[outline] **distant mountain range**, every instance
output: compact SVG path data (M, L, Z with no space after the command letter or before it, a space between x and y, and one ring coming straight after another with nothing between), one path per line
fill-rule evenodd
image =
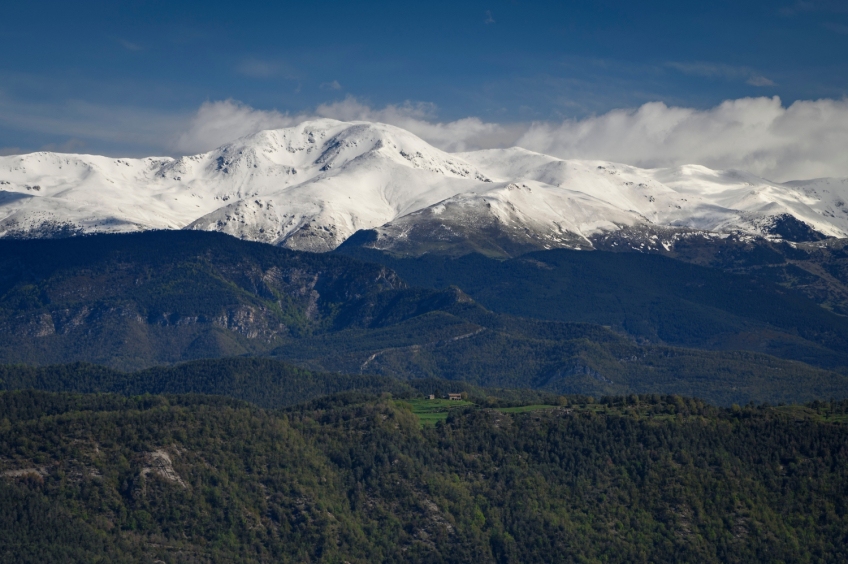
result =
M265 131L242 138L204 154L178 158L156 157L132 159L44 152L0 158L0 236L20 238L50 237L97 232L128 232L155 229L189 229L224 232L245 239L270 243L298 250L331 251L358 231L367 231L367 246L410 256L436 251L459 254L475 251L491 256L514 256L528 251L555 248L628 248L669 251L685 238L726 236L761 237L799 242L848 236L848 178L775 183L741 171L717 171L694 165L650 170L601 161L565 160L517 148L451 154L441 151L403 129L383 124L318 120L287 129Z

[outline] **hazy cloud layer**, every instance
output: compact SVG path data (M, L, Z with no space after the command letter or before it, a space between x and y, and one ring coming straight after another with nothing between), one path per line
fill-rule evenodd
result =
M799 14L814 12L835 13L844 13L848 12L848 5L842 0L796 0L795 2L784 6L779 9L780 14L786 16L793 16Z
M821 25L827 29L834 32L845 35L848 35L848 25L838 23L834 22L826 22Z
M774 82L766 77L747 67L744 67L722 64L702 62L691 62L687 63L677 62L668 62L665 66L676 70L684 74L692 76L699 76L711 78L721 78L729 80L743 80L748 84L760 87L771 86L775 86Z
M478 118L467 118L445 123L435 121L435 106L426 103L389 105L381 109L374 109L350 96L342 101L318 106L313 112L292 115L274 110L258 110L232 100L204 103L190 121L186 130L176 137L172 149L180 153L195 153L209 150L242 136L265 129L289 127L309 119L330 118L345 121L363 121L387 123L406 129L444 150L453 151L510 146L527 130L528 124L504 125L484 122Z
M203 103L190 121L185 131L178 135L171 148L179 153L188 154L207 151L245 135L268 129L278 129L292 126L310 117L306 115L292 116L273 110L259 110L232 100Z
M408 102L402 105L389 105L381 109L374 109L352 97L348 97L343 101L319 106L315 111L318 116L347 121L365 121L386 123L400 127L415 134L441 149L452 152L483 148L510 146L517 140L526 129L526 124L506 125L485 122L474 116L450 122L440 122L435 119L436 108L433 104Z
M118 39L119 43L126 49L130 51L134 51L135 52L143 50L142 46L136 43L129 41L125 39Z
M169 151L167 143L187 127L187 117L181 113L172 113L130 106L110 106L72 100L59 105L33 103L8 97L0 89L0 129L23 131L42 134L53 138L58 148L69 139L84 141L88 146L97 144L118 147L112 151L118 156L162 155ZM36 147L41 148L50 144L39 143ZM76 140L78 151L81 147Z
M287 127L316 117L389 123L408 130L436 146L448 151L517 146L563 158L583 158L615 161L643 167L663 167L694 163L720 169L733 168L745 170L777 181L827 176L848 176L848 100L799 101L785 108L778 97L746 98L728 101L706 110L666 106L660 102L649 103L635 109L622 109L579 120L509 124L490 123L474 117L447 122L437 121L433 104L408 103L376 109L349 96L344 101L318 106L312 114L289 115L275 111L257 110L233 101L211 102L203 105L191 121L187 130L178 137L174 148L180 152L197 152L211 149L240 136L263 129Z

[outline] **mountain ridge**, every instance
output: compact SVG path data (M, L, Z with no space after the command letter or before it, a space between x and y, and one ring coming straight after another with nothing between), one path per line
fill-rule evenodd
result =
M245 239L312 251L331 251L359 230L376 230L375 248L411 254L447 249L462 253L469 249L509 255L528 249L563 248L593 249L600 238L616 233L645 247L670 248L678 237L704 233L722 238L729 234L799 241L848 236L848 179L819 179L778 184L740 171L715 171L695 164L663 169L644 169L605 161L565 160L517 148L447 154L399 127L367 122L343 122L323 118L285 129L257 132L200 155L133 159L47 153L0 157L0 236L24 238L155 229L191 229L220 231Z

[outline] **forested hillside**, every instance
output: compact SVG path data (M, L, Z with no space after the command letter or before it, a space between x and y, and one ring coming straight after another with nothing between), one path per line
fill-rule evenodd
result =
M387 327L375 329L350 329L280 346L269 354L274 357L319 371L372 373L410 379L434 377L465 381L478 385L510 388L527 387L561 393L578 393L595 395L637 393L674 393L698 397L719 405L750 402L799 402L848 396L848 376L801 363L744 351L710 351L638 344L597 325L544 322L483 313L475 308L455 308L449 313L441 311L429 313Z
M230 562L524 562L581 561L632 562L838 562L848 558L846 403L816 403L803 407L737 407L720 409L676 396L633 396L596 402L581 398L562 398L563 407L517 410L471 407L452 412L444 422L422 427L406 402L387 397L333 396L282 411L268 411L234 400L192 396L69 395L29 391L0 393L0 560L20 562Z
M263 358L233 358L196 361L129 372L83 363L43 366L0 366L0 390L34 389L57 392L140 394L215 394L248 401L267 408L279 408L337 392L356 391L373 393L388 392L399 396L466 391L483 398L494 389L511 389L510 397L529 400L566 393L599 396L630 393L672 393L699 397L717 405L744 404L750 402L793 403L848 396L848 380L845 376L762 355L747 353L720 353L632 346L617 351L641 356L622 360L582 337L571 340L524 339L511 341L493 331L487 331L485 338L474 343L462 338L455 347L434 345L434 351L403 348L384 350L367 373L332 373L336 366L357 365L344 356L310 357L333 350L334 340L314 350L302 351L318 369L307 370L278 360ZM507 346L517 349L508 356L498 352ZM359 345L350 333L341 335L351 337L350 347ZM539 379L537 374L548 374L547 379Z
M231 358L227 359L202 360L127 373L96 365L81 363L41 367L19 366L0 366L0 390L33 390L100 394L111 393L128 396L151 394L193 394L216 395L247 401L264 408L282 408L332 394L351 392L378 394L389 393L402 399L432 394L442 397L451 392L466 392L481 402L492 393L497 393L500 402L551 402L556 396L548 392L526 389L511 390L483 388L463 382L432 378L406 380L380 375L352 375L309 371L275 360L260 358Z

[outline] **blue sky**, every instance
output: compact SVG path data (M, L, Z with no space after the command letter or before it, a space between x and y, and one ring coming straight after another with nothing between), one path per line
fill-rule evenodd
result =
M516 124L584 119L620 108L637 108L650 101L704 111L734 98L779 96L785 107L798 100L843 99L848 93L848 0L805 0L682 2L594 1L544 2L495 0L462 2L279 2L49 1L5 2L0 23L0 151L7 153L47 149L134 155L180 151L174 140L204 103L231 100L257 110L306 115L319 106L353 100L369 108L415 104L432 121L446 122L472 116L487 123Z

